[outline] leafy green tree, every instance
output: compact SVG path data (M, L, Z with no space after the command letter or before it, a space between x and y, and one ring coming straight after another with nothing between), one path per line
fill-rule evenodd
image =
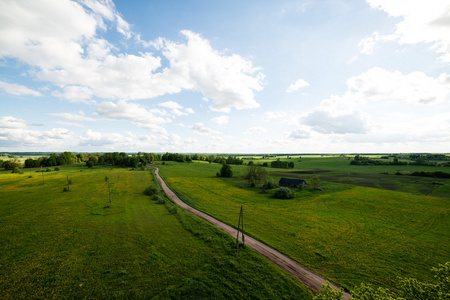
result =
M22 174L22 172L19 167L14 167L13 171L11 172L14 173Z
M231 177L233 176L233 172L231 167L232 166L225 163L222 166L222 167L220 171L220 177Z
M83 153L79 153L76 155L77 157L78 162L83 162L84 161L84 157Z
M312 176L309 180L310 184L313 189L319 189L321 184L319 177L316 175Z
M258 183L259 183L266 180L267 176L268 173L266 169L264 169L261 165L249 164L247 167L247 174L243 177L249 181L249 183L258 181Z

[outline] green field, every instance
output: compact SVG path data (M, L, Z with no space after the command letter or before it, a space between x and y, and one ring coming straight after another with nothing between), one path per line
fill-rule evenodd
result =
M437 179L393 175L399 168L411 171L433 168L417 166L350 166L347 158L315 158L292 158L295 164L294 170L268 168L272 178L278 180L281 176L308 180L314 173L309 174L290 173L302 171L315 171L322 181L322 190L299 189L295 198L291 200L279 200L272 198L271 193L262 194L260 187L251 188L243 178L246 166L233 166L235 177L227 179L215 177L221 165L202 163L173 163L162 165L160 173L186 202L229 224L237 226L239 207L243 204L245 219L245 231L348 289L363 282L393 288L397 276L412 277L425 281L433 280L430 268L450 260L450 197L447 180L438 179L447 184L435 186L428 181Z
M236 254L233 239L201 220L173 207L170 202L160 206L143 192L153 181L150 172L103 168L80 171L80 167L72 168L62 167L61 171L44 173L45 185L40 174L28 169L24 174L0 173L0 294L2 299L71 299L75 298L104 299L180 298L193 299L230 299L253 298L268 299L285 298L311 299L312 293L292 277L265 260L248 248L243 248ZM108 206L108 187L104 176L110 177L112 205ZM72 182L69 192L63 192L68 176Z

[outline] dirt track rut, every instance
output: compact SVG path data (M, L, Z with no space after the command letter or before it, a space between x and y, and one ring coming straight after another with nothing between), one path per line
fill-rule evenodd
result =
M269 260L301 281L306 286L316 291L320 291L323 284L326 284L326 279L322 276L317 274L311 270L285 255L257 240L247 235L245 237L245 244ZM159 170L157 167L155 173L161 186L166 194L178 205L184 209L207 221L218 228L235 238L237 235L237 230L234 228L200 211L193 208L182 201L166 184L159 174ZM344 291L344 299L351 299L351 295ZM333 288L338 289L338 286L331 284Z

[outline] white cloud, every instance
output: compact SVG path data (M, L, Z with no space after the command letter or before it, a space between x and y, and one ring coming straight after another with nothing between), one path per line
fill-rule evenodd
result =
M74 136L73 132L63 128L54 128L50 130L42 132L28 129L25 120L9 116L0 118L0 148L4 147L8 149L14 148L20 151L32 149L36 148L41 149L44 147L53 151L59 149L64 145L67 147L72 141Z
M212 48L208 40L204 39L200 35L190 31L186 30L180 32L187 39L187 43L175 43L164 39L163 54L170 62L170 68L160 75L164 78L170 78L170 82L178 86L183 89L201 91L205 97L214 100L211 109L217 111L229 112L232 107L238 109L253 108L260 107L254 98L254 91L261 91L262 87L264 75L258 72L258 68L253 67L251 61L235 54L228 56Z
M9 116L5 116L7 117L0 117L0 128L15 129L23 129L27 127L26 122L25 120L14 118L16 117Z
M442 0L432 0L428 1L416 0L404 0L400 1L382 0L366 0L371 7L387 12L390 16L402 18L400 22L396 24L396 29L393 34L382 36L375 34L372 37L362 40L360 44L363 53L371 53L374 44L380 40L397 40L399 44L408 44L431 43L434 50L441 55L439 58L442 62L450 63L450 5L448 1Z
M59 121L55 121L55 123L62 125L70 126L81 127L86 127L85 125L73 122Z
M224 115L216 117L215 117L210 120L212 121L218 125L220 126L224 126L229 123L229 117Z
M208 40L195 33L187 30L180 32L187 42L179 43L160 38L158 43L150 43L169 60L169 66L157 72L162 65L161 58L149 52L140 53L135 55L123 53L98 35L110 28L105 22L111 23L127 38L132 37L131 27L117 12L112 1L108 0L99 1L83 0L78 3L66 0L55 1L45 0L34 1L1 1L0 6L0 57L15 58L29 65L33 71L28 73L41 80L55 84L60 90L53 92L56 96L73 101L87 102L94 97L112 100L129 100L146 99L188 90L201 92L203 96L212 100L211 110L228 112L232 108L241 109L258 107L254 93L262 89L263 74L253 66L251 61L236 54L227 55L212 48ZM188 108L181 113L192 113L192 109Z
M158 104L159 106L167 108L171 110L171 113L175 115L176 116L183 116L181 115L187 116L185 115L196 113L190 108L184 108L179 104L173 101L169 101L165 102Z
M428 76L421 72L415 72L405 75L398 71L391 72L380 68L372 68L366 72L357 76L351 78L347 80L347 85L354 98L360 98L364 100L370 100L374 101L378 100L393 99L400 100L415 104L433 104L443 102L450 94L450 85L441 83L447 74L443 74L437 79Z
M203 123L199 122L191 126L188 127L194 130L193 131L195 134L207 136L215 134L220 134L220 132L218 131L213 130L204 126Z
M264 114L263 119L265 121L269 121L284 118L288 115L286 112L279 111L277 112L273 112L269 111Z
M165 134L166 133L165 129L158 125L169 123L172 121L169 119L160 117L155 115L155 113L140 106L134 103L129 103L123 100L116 103L107 101L101 103L98 107L96 111L97 114L111 119L132 121L133 122L140 127L153 131Z
M302 79L298 79L295 83L292 84L287 88L286 92L291 93L297 91L301 88L306 87L310 85L309 83Z
M86 117L84 112L80 110L80 111L73 113L49 113L48 115L56 116L65 118L66 119L74 121L98 121L95 119L90 117Z
M63 88L63 92L58 91L54 91L52 94L53 96L61 98L66 99L71 102L77 102L84 103L88 104L95 103L95 101L89 100L92 98L93 94L92 90L90 88L83 86L76 86L70 85L72 86L67 86Z
M44 139L50 138L53 139L70 139L74 137L74 132L68 130L64 128L54 128L52 129L44 132L43 135Z
M348 112L343 112L319 110L316 110L301 118L301 123L309 126L315 131L326 134L330 134L334 133L338 134L357 133L361 134L369 132L370 119L368 115L360 111L355 110ZM299 132L295 133L299 135Z
M25 86L17 84L13 84L2 81L0 81L0 90L4 90L6 92L10 94L22 96L30 95L31 96L42 96L40 92L31 89Z
M260 126L255 126L248 128L244 133L243 131L243 135L252 135L260 133L262 133L266 132L266 129L264 127Z
M305 128L299 128L290 133L288 137L292 139L306 139L311 137L310 130L309 130Z

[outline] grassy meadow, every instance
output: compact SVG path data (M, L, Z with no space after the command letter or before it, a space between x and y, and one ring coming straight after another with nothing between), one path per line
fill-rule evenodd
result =
M173 163L162 165L160 173L172 188L189 204L231 225L237 226L240 205L244 206L245 231L255 237L348 289L363 282L395 289L394 282L397 276L412 277L425 281L433 280L430 268L450 260L450 201L449 180L441 179L446 185L432 185L432 178L393 175L399 168L406 172L420 170L434 171L436 167L406 166L350 166L348 158L336 157L311 157L291 159L296 163L293 170L268 168L271 178L278 180L281 176L308 180L312 175L318 175L322 182L322 190L296 189L296 198L289 200L280 200L272 198L271 191L262 194L260 184L253 188L242 178L246 171L246 166L233 166L234 177L230 178L219 178L214 175L221 169L219 164L198 163ZM268 160L253 160L261 163Z
M45 185L40 174L28 169L24 174L0 173L0 294L2 299L71 299L75 298L104 299L140 299L144 298L229 299L255 298L264 299L287 298L311 299L312 293L292 277L247 248L242 248L237 254L234 247L234 240L202 220L175 208L169 201L162 205L157 203L142 192L154 181L149 171L131 171L124 169L99 168L91 170L86 168L80 173L80 166L70 167L61 167L61 171L44 172ZM112 206L108 205L108 185L105 179L106 175L110 181ZM71 181L70 191L64 193L62 188L67 187L67 175Z

